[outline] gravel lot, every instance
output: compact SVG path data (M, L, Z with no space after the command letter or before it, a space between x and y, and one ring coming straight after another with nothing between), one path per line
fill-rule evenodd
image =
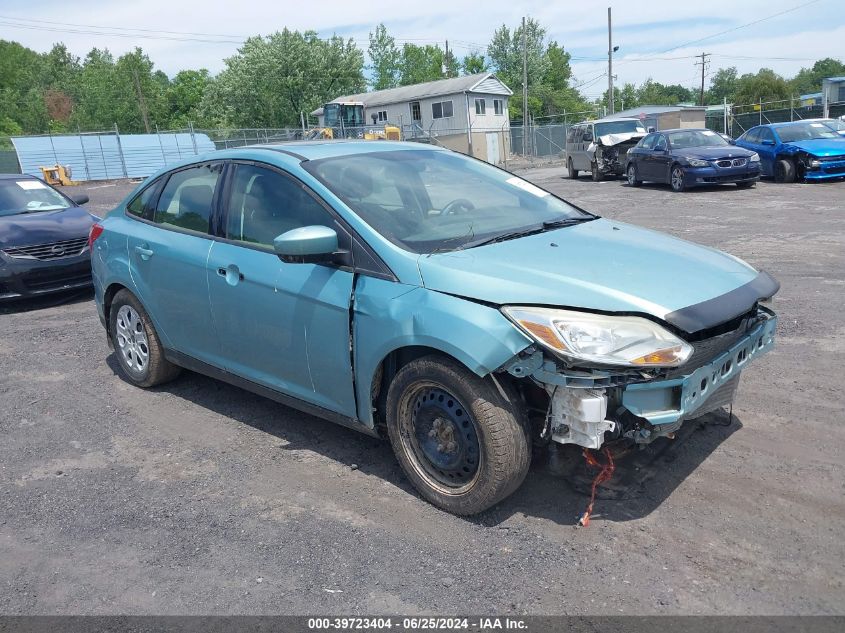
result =
M842 567L845 560L845 430L840 380L845 349L845 183L779 185L764 183L747 192L729 186L675 195L665 187L567 181L562 167L525 170L523 176L600 215L653 228L728 251L775 275L783 285L774 305L781 318L777 348L746 370L728 427L726 414L707 417L704 424L688 423L677 441L652 448L621 468L617 499L601 499L589 528L572 527L587 502L565 474L573 456L564 450L536 462L523 488L494 510L469 520L443 513L417 497L395 463L389 445L195 374L146 393L120 379L89 294L1 309L0 325L0 614L279 614L283 613L758 614L845 614ZM133 186L127 183L97 183L77 189L89 193L93 212L106 210Z

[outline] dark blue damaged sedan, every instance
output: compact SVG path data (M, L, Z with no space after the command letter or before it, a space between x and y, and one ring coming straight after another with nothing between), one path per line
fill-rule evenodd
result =
M697 186L732 183L741 188L752 187L759 179L761 172L759 155L754 151L738 147L717 133L706 129L676 129L652 133L645 137L627 153L626 177L629 186L638 186L644 181L670 184L673 190L678 192Z

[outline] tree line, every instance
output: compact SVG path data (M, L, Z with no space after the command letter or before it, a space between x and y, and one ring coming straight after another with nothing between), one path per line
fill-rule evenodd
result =
M0 40L0 136L102 130L118 127L122 132L152 132L158 129L183 129L192 123L196 128L297 127L306 113L339 96L418 83L491 70L516 93L509 105L511 120L522 120L523 50L527 61L529 115L537 119L568 113L600 112L607 103L607 91L599 99L589 99L582 91L602 77L581 81L572 74L570 53L559 42L549 39L545 27L531 18L522 25L497 27L485 51L473 50L459 59L452 49L433 44L398 43L382 23L370 33L366 54L353 40L336 36L321 39L315 31L283 31L248 38L215 76L205 69L183 69L171 77L156 68L146 53L139 47L116 58L106 49L93 48L83 59L72 54L63 43L57 43L43 55L16 42ZM735 67L717 69L705 96L706 103L748 103L788 99L799 94L819 91L823 77L845 75L845 65L839 60L827 58L787 79L764 67L756 73L739 75ZM681 85L667 85L649 79L639 85L627 82L613 91L617 109L646 105L671 105L698 102L698 91Z

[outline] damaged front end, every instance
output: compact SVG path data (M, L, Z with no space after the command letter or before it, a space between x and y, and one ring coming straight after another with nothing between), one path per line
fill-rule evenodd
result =
M770 310L756 305L751 311L716 329L700 332L688 343L692 350L682 363L673 367L617 367L579 362L555 352L542 343L530 346L503 366L499 371L508 373L522 389L533 425L541 439L596 449L611 440L626 440L639 444L647 444L660 437L671 436L686 421L732 403L741 372L750 361L768 351L773 345L777 318Z
M628 151L638 143L646 134L640 133L625 133L621 134L608 134L598 137L597 142L591 145L588 150L592 155L599 174L606 176L612 175L619 176L624 174Z

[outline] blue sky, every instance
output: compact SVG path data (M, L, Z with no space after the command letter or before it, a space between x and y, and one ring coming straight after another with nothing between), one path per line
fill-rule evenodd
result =
M737 66L741 72L754 72L764 66L788 76L822 56L845 59L845 4L840 0L818 0L803 8L715 37L707 37L804 4L807 0L713 0L693 3L671 0L583 2L571 0L514 2L510 0L461 1L457 0L427 0L423 3L398 3L394 0L321 0L312 4L257 0L246 3L216 2L208 0L146 0L142 3L116 3L110 0L78 0L74 4L52 0L35 4L5 0L0 6L1 37L16 40L39 51L48 50L54 41L64 41L74 53L82 56L93 46L106 47L116 54L141 45L159 68L172 75L180 69L205 67L215 73L223 67L223 59L235 52L242 37L282 29L314 29L324 36L335 32L354 39L365 50L368 32L382 21L398 40L422 44L446 41L460 57L473 50L484 50L494 30L501 25L516 26L524 14L536 19L547 28L549 38L560 42L573 56L572 69L587 95L597 96L606 88L606 6L613 7L615 45L621 46L614 63L617 84L653 79L693 87L701 80L693 55L712 52L709 74L721 66Z

